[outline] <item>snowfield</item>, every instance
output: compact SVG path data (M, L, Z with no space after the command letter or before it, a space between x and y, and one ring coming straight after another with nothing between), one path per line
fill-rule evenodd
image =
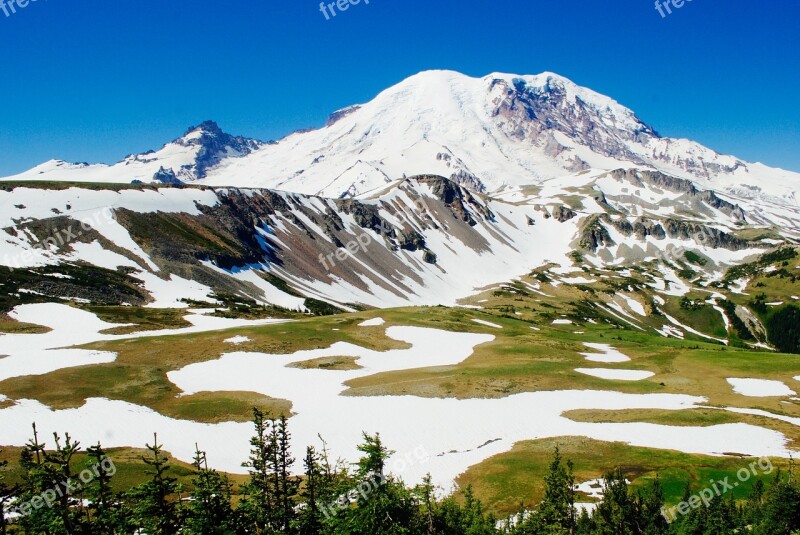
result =
M245 326L279 323L287 320L240 320L193 314L187 314L184 318L193 326L177 329L169 329L122 335L101 334L101 331L125 325L104 322L91 313L65 305L54 303L18 305L9 315L18 321L46 326L52 330L43 334L0 334L0 356L8 355L0 358L0 381L15 377L46 374L64 368L113 362L116 357L116 353L67 348L97 341L196 333Z
M797 394L781 381L759 379L737 378L730 378L726 380L733 388L735 392L741 395L749 397L784 397Z
M623 354L616 349L607 344L591 343L585 342L583 345L600 353L580 353L587 361L605 363L619 363L631 361L630 357Z
M636 381L647 379L655 375L653 372L638 370L610 369L595 368L577 368L576 372L604 379L613 380Z
M634 445L716 455L733 450L754 455L789 456L783 434L743 423L696 428L637 423L614 424L573 422L561 414L574 409L622 410L627 409L688 410L705 403L703 397L657 394L637 395L598 391L566 391L523 393L500 399L433 399L405 396L356 397L343 395L346 380L387 371L456 364L469 357L477 346L495 339L489 334L455 333L426 328L392 326L385 330L388 337L410 344L410 348L379 352L341 341L326 348L279 355L245 352L228 353L213 361L189 365L167 375L186 394L208 391L252 391L292 401L294 414L290 422L296 453L308 444L319 444L318 433L326 440L334 458L355 459L362 431L380 432L386 444L398 452L391 470L414 483L430 472L436 477L435 483L449 489L456 477L471 465L508 450L520 440L575 435L601 440L624 441ZM213 467L232 472L242 472L241 462L246 458L251 427L248 423L205 424L170 419L141 406L103 399L90 399L81 408L54 411L33 400L18 400L14 406L0 410L0 444L23 445L28 438L31 422L35 420L42 435L68 428L76 439L88 444L101 439L105 446L142 446L156 431L167 449L186 462L192 459L194 442L207 450ZM294 368L288 364L332 355L356 357L362 369L344 371ZM88 322L81 340L104 336L90 333L106 325ZM22 318L37 311L22 309ZM58 345L55 339L38 346ZM23 344L12 347L17 352Z

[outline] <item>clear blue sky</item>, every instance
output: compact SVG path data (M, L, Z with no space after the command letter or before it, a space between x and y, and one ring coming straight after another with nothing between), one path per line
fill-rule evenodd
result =
M0 10L0 175L14 174L48 159L113 162L130 153L157 148L204 119L215 119L227 132L265 139L276 139L296 129L321 125L330 112L350 104L366 101L385 88L423 69L454 69L477 77L495 71L523 74L554 71L622 102L664 135L692 138L722 152L800 172L800 3L795 0L774 0L761 4L748 0L693 0L663 19L649 0L369 0L327 21L314 0L39 0L7 17Z

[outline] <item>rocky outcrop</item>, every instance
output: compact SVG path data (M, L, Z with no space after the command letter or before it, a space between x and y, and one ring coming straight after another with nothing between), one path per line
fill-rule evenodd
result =
M451 211L456 218L467 223L471 226L475 226L477 223L474 218L476 215L481 217L485 220L494 220L494 215L485 204L478 201L473 193L452 181L439 176L425 176L411 177L415 180L430 187L433 195L443 202Z
M205 178L208 169L218 164L224 158L235 156L239 157L247 155L261 147L265 144L257 140L238 136L233 136L222 131L214 121L205 121L197 127L190 128L187 134L199 130L201 133L199 137L190 140L187 144L199 144L201 148L197 155L194 168L194 176L198 179Z
M653 187L679 193L684 193L690 198L717 209L739 221L746 222L744 211L740 207L718 197L712 190L699 190L691 181L671 176L660 172L631 169L619 169L611 172L610 176L618 180L623 180L640 185L648 184Z
M698 223L670 218L659 221L652 220L647 218L639 218L632 222L626 218L613 218L607 214L593 217L584 229L581 239L581 246L595 251L598 245L602 245L605 238L599 228L606 224L611 226L625 236L634 236L639 240L645 241L649 236L659 240L670 238L684 241L692 240L698 244L712 248L720 248L735 251L756 247L761 247L765 245L752 243L710 226Z
M177 178L177 177L172 169L165 169L163 166L154 174L153 179L163 184L170 185L182 185L184 182Z
M615 245L608 231L601 221L602 216L591 216L583 227L580 234L579 241L579 245L582 249L594 252L601 247Z
M563 205L553 209L552 215L555 219L562 223L563 223L577 216L577 213L568 207Z

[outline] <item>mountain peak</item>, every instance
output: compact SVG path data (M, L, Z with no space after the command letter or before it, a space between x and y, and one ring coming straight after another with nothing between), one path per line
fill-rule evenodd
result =
M199 124L200 125L190 127L186 132L185 137L190 135L194 133L205 133L211 135L217 136L224 135L224 133L217 123L212 120L206 120Z

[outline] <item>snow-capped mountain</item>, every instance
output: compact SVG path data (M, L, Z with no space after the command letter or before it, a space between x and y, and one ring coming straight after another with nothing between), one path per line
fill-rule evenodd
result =
M347 309L354 305L384 306L453 304L483 288L519 277L542 265L558 266L559 273L582 272L575 259L576 250L588 266L616 265L679 257L688 249L704 259L703 270L708 281L718 280L728 267L760 254L779 242L760 239L744 240L735 236L749 214L711 194L659 173L618 171L609 173L577 173L558 185L552 184L527 200L494 198L473 192L443 177L421 176L398 181L362 199L334 199L267 190L133 185L53 188L45 184L0 187L0 226L6 234L0 241L0 274L7 276L2 293L10 291L16 300L33 295L40 299L78 299L106 304L126 304L171 307L180 306L180 299L207 300L209 295L231 294L295 310L308 308L307 298ZM575 204L575 188L598 191ZM670 199L659 206L645 201L651 194ZM625 194L626 188L639 188L641 198ZM680 216L691 208L691 222ZM3 266L19 270L6 273Z
M51 160L19 175L7 178L7 180L49 180L82 182L125 183L136 181L147 183L151 182L176 184L206 178L208 170L224 160L241 158L264 146L265 142L238 136L233 136L222 131L214 121L206 121L195 127L190 127L184 136L164 145L161 149L140 154L132 154L114 165L79 163L71 163L60 160Z
M411 77L379 94L372 102L336 111L323 128L294 133L276 143L265 144L224 134L210 122L154 153L132 156L113 166L88 166L49 162L11 179L32 179L118 182L143 181L170 181L173 173L177 179L217 186L260 187L331 197L358 196L399 178L421 174L440 174L479 192L496 192L508 187L529 185L587 169L645 168L692 180L701 187L743 198L797 207L800 174L745 162L733 156L724 156L689 140L664 138L617 102L552 73L528 76L495 73L478 79L449 71L427 71Z

